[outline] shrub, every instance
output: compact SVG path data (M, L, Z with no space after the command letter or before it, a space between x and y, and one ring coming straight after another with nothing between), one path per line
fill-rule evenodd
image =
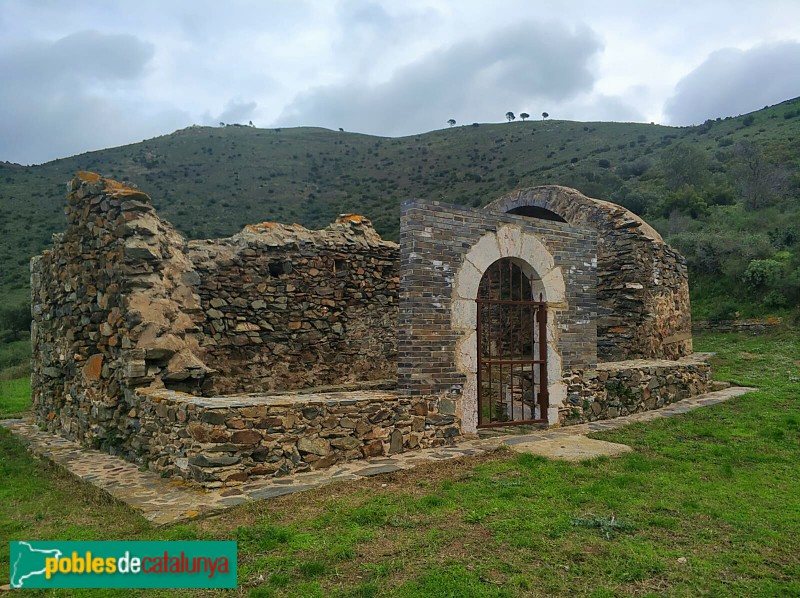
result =
M598 166L602 168L609 168L610 166L610 161L606 159L602 159L598 160Z
M665 217L669 216L674 210L689 215L693 218L697 218L708 213L708 204L704 198L690 185L685 185L676 191L669 194L663 204L663 212Z
M772 259L757 259L751 261L747 267L743 275L743 281L751 291L763 290L772 286L779 280L783 272L783 267L781 263Z
M20 334L30 330L31 318L30 307L27 303L23 303L13 306L0 308L0 331L4 332L9 338L9 340L13 340L18 339Z
M709 322L716 323L723 321L727 321L736 319L738 311L737 305L731 301L725 301L715 306L711 311L708 317Z
M771 290L765 294L763 300L764 304L768 307L780 308L785 307L789 304L789 302L785 295L779 290Z

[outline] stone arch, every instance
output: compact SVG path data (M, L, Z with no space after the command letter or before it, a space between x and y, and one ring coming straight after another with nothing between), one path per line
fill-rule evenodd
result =
M476 338L477 316L476 302L479 286L484 274L491 265L503 258L512 258L534 284L535 292L542 294L544 301L548 303L547 342L547 369L549 398L548 421L551 425L557 423L559 408L563 406L566 393L562 378L562 361L558 346L558 315L566 306L565 282L561 267L556 265L552 253L538 237L514 225L506 225L498 228L497 232L489 232L483 235L464 257L463 263L456 274L453 285L451 325L454 330L461 332L461 337L456 347L455 356L456 371L465 376L462 398L460 402L462 428L465 433L474 433L477 429L478 390L477 385L477 342Z
M684 258L664 241L657 231L632 212L611 202L590 198L571 188L553 185L516 190L503 196L486 206L487 210L538 218L553 219L547 214L554 214L573 225L588 226L598 231L597 261L598 343L598 359L605 362L639 358L657 358L676 359L692 353L688 274Z

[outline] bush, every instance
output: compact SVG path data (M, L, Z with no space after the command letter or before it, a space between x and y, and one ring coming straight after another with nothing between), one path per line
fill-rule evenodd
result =
M784 269L781 263L772 259L764 259L762 260L752 260L749 264L743 275L743 281L751 291L757 291L766 289L775 285L780 279Z
M697 218L708 213L708 204L704 198L699 194L693 186L689 185L685 185L676 191L669 194L663 204L663 216L668 217L674 210L689 215L693 218Z
M598 166L602 168L609 168L610 166L610 161L606 159L602 159L598 160Z
M726 301L719 304L712 309L708 317L709 322L716 323L723 321L727 321L736 319L738 312L738 308L736 304L731 301Z
M767 307L780 308L788 306L789 302L785 295L781 291L777 290L771 290L764 295L763 302Z
M26 302L15 306L4 307L0 308L0 336L6 339L5 342L18 339L24 333L30 331L31 318L30 307Z
M737 194L734 188L733 188L728 182L714 184L705 191L704 195L708 203L712 205L732 205L736 203Z

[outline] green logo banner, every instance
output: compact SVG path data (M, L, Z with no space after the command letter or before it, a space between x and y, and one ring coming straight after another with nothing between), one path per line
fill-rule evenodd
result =
M233 541L63 541L19 541L10 543L10 587L16 588L237 588L237 543Z

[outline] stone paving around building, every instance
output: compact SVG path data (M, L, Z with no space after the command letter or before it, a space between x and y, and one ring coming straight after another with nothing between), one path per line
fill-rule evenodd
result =
M532 443L549 442L552 447L550 457L558 458L558 453L571 452L562 448L569 445L585 459L604 454L602 445L583 441L571 442L569 438L617 428L630 424L679 415L700 407L716 404L754 390L746 387L730 387L677 402L656 410L642 412L614 419L559 428L534 431L521 429L493 429L489 436L464 440L451 446L411 451L391 456L352 461L335 465L327 469L284 477L247 482L238 487L215 490L204 490L184 482L162 478L153 472L140 470L137 465L108 454L83 447L72 441L42 431L29 420L0 420L0 425L9 428L33 453L62 467L77 477L91 483L138 511L148 520L158 526L209 515L252 500L266 499L335 483L413 468L422 463L481 454L494 450L503 445L526 445L530 447ZM548 451L534 451L544 455Z

